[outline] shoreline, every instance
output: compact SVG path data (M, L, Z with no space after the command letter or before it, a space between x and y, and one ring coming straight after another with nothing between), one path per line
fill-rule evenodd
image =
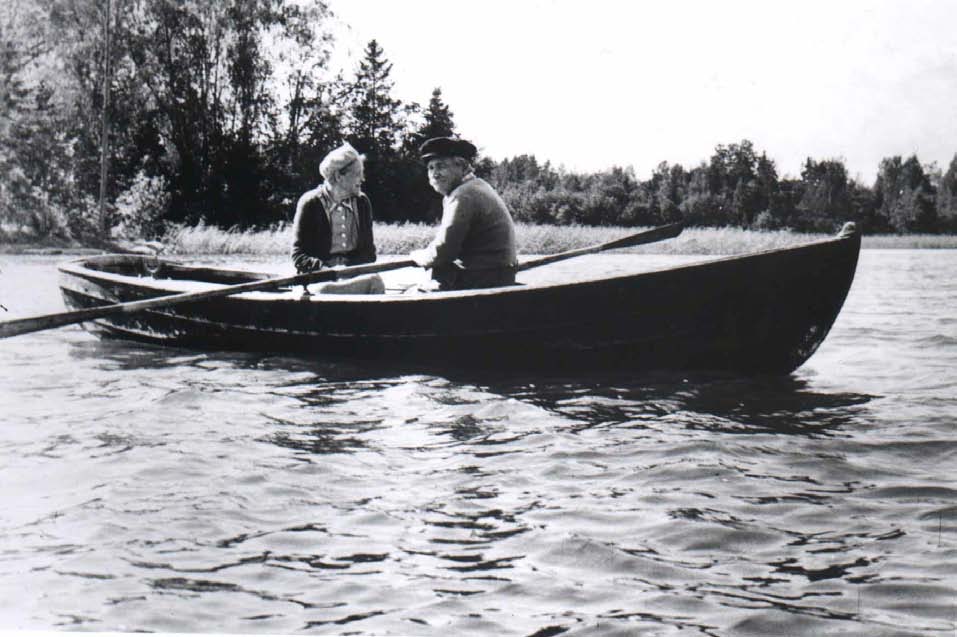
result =
M75 248L49 248L0 246L0 257L39 257L58 256L77 257L116 254L120 252L99 249L79 247ZM277 258L289 256L284 252L270 252L179 252L159 255L163 257L195 257L238 256L273 257ZM957 238L952 246L886 245L867 245L866 237L861 250L925 250L930 251L957 250ZM640 254L650 255L657 254L672 254L718 256L724 253L710 251L694 252L679 252L671 250L653 251L655 250L641 250ZM405 253L381 253L379 258L397 258ZM519 253L521 256L534 257L549 256L544 253ZM614 251L619 254L639 254L639 252L625 249ZM127 251L123 254L141 254L137 252Z
M131 241L100 243L96 246L73 243L46 241L0 242L0 256L82 256L115 253L154 255L156 247L163 256L195 256L200 255L280 257L288 255L292 240L291 228L281 227L270 230L224 230L202 226L175 228L165 236L163 242ZM780 248L826 238L834 235L773 231L746 230L737 228L708 228L690 227L673 239L620 250L624 254L734 255ZM518 223L516 227L519 254L546 255L603 243L647 229L643 228L572 226L549 226ZM377 224L375 228L376 243L380 254L408 254L411 250L423 247L431 240L436 227L424 224ZM911 235L864 235L861 249L923 249L936 250L957 249L957 234L943 235L915 234Z

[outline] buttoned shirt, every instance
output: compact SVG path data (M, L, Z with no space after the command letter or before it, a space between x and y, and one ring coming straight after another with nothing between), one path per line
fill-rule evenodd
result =
M333 198L327 189L323 187L320 193L330 223L331 237L330 254L337 255L348 253L354 250L358 243L358 226L356 197L349 197L337 202Z
M338 230L338 246L334 246L331 216L328 211L335 203L323 196L324 185L320 185L303 194L297 202L293 225L293 241L291 256L298 272L315 271L324 266L341 265L356 265L375 262L376 252L373 235L372 207L368 198L361 193L347 201L346 206L353 211L356 228L354 241L355 247L352 251L333 255L332 251L350 243L348 226L346 222L345 239L343 243L343 229ZM339 218L347 218L346 213Z

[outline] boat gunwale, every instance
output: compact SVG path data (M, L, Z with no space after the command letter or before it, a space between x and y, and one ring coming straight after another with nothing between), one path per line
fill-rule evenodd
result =
M711 259L670 266L663 266L636 273L615 274L598 278L575 281L561 281L468 290L436 291L420 294L357 294L313 293L307 297L289 297L288 292L280 293L269 290L258 290L230 295L251 302L304 301L323 303L335 302L354 303L395 303L437 301L467 297L502 296L519 294L542 290L552 291L557 288L570 288L608 282L619 282L625 280L657 275L664 272L680 272L709 267L724 263L748 260L774 254L782 254L825 245L860 240L860 230L855 231L782 248L774 248L742 254L721 256ZM144 255L105 254L85 257L60 264L57 269L64 274L126 286L138 286L175 294L184 292L161 285L163 280L149 277L138 277L101 270L85 266L91 262L106 262L127 263L144 260ZM183 279L210 286L200 291L223 289L230 285L200 281L193 279ZM249 274L251 271L200 266L220 272L234 274ZM192 266L176 262L171 262L186 269Z

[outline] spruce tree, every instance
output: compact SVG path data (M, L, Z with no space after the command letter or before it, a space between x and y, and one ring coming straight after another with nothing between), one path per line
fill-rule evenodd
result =
M455 136L455 126L452 113L447 104L443 101L441 88L436 87L433 91L429 104L428 109L425 113L425 125L417 132L422 141L436 137Z
M385 58L383 50L374 38L366 46L364 59L360 62L356 77L350 92L350 120L348 124L348 137L357 149L376 158L385 158L393 155L397 140L403 127L401 120L401 111L402 103L390 95L394 84L390 78L392 64Z

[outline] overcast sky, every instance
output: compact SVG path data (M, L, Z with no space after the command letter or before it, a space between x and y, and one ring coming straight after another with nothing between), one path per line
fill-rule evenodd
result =
M786 2L732 0L627 2L620 0L328 0L341 24L336 30L339 54L352 55L344 65L351 74L366 42L376 38L393 67L394 96L427 105L433 88L440 87L461 135L474 141L485 154L497 160L526 153L573 170L599 170L613 166L633 166L639 178L646 179L661 160L692 167L711 156L715 146L749 139L776 162L780 175L798 176L804 159L843 158L850 174L871 184L881 157L916 154L921 161L946 167L957 152L957 0L809 0Z

